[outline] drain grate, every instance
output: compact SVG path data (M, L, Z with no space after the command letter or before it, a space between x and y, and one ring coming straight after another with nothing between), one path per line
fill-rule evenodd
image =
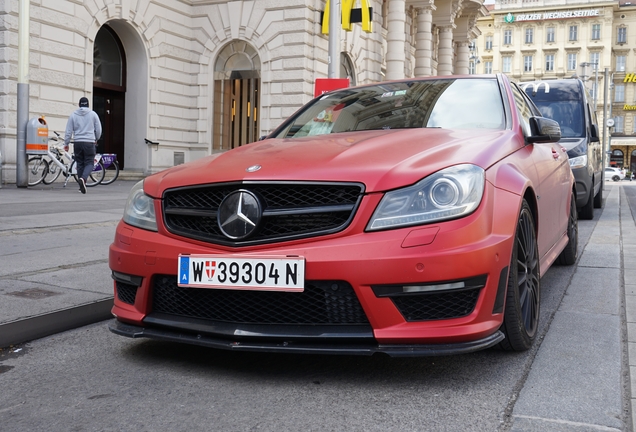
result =
M49 297L60 294L61 293L46 290L38 288L30 288L25 290L8 293L5 295L10 295L18 297L26 298L31 299L39 299Z

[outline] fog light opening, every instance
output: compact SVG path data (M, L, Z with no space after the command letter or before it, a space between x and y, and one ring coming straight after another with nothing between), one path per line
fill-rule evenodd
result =
M403 286L403 292L406 293L431 292L438 291L442 291L458 289L462 289L466 287L465 283L462 281L458 282L433 285L419 285Z

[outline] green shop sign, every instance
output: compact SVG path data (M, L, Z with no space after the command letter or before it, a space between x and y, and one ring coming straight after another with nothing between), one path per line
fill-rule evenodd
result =
M600 16L600 9L586 9L584 10L575 10L551 12L541 12L522 14L513 15L509 12L504 18L504 22L508 23L528 21L550 20L555 19L581 18L598 17Z

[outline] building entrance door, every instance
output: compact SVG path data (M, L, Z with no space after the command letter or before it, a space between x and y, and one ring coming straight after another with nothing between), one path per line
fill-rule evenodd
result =
M125 125L126 60L124 48L115 31L106 24L97 32L93 54L93 109L99 116L103 128L102 137L98 140L97 153L116 153L120 169L125 169L125 149L124 145Z
M103 131L101 138L98 140L97 153L113 153L117 154L117 160L121 169L125 168L124 147L125 94L121 92L99 88L94 88L93 101L93 109L98 115L102 124Z
M215 137L215 148L226 149L234 148L259 140L259 118L258 113L260 80L256 71L233 71L229 79L215 81L215 117L217 121Z

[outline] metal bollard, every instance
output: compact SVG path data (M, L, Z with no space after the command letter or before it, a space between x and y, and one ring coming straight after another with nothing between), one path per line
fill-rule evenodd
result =
M2 153L0 150L0 189L2 188L3 180L2 170L3 162L2 157Z

